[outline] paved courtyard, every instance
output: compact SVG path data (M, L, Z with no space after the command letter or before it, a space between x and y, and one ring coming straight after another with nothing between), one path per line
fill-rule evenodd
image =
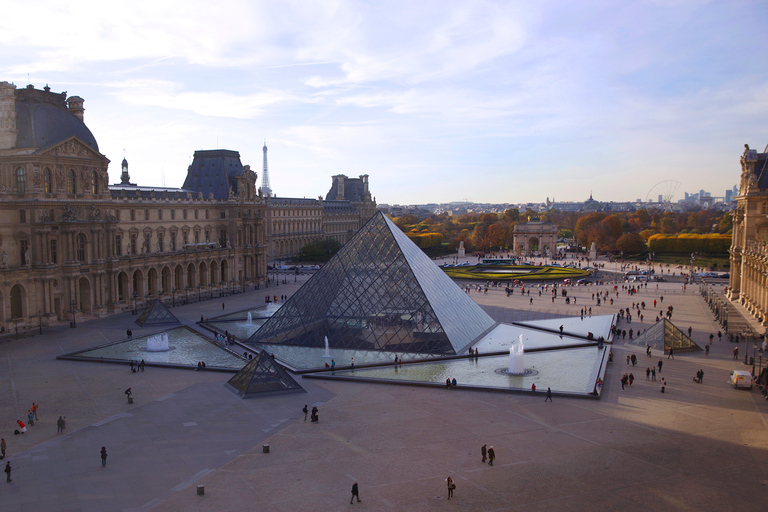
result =
M0 482L0 511L181 511L333 511L342 509L385 510L764 510L768 491L768 403L755 391L734 390L725 380L732 369L745 369L743 358L732 360L733 343L716 342L707 358L702 351L664 359L665 394L644 376L645 367L658 361L658 354L649 360L642 349L617 342L601 400L554 397L553 403L543 403L545 397L298 379L308 393L244 400L222 387L230 374L154 368L132 375L126 366L57 360L55 356L123 338L128 327L138 336L154 331L134 325L135 316L126 314L49 331L41 336L0 342L0 433L8 443L7 458L15 468L12 483ZM568 296L578 298L575 306L532 290L533 304L518 293L507 298L501 288L469 295L498 319L508 321L546 315L577 315L582 307L593 307L593 314L610 314L641 300L646 302L645 322L632 322L634 329L649 327L656 316L649 304L663 294L663 307L674 305L673 322L682 329L693 328L693 339L702 346L718 328L695 286L684 291L679 283L661 283L631 298L622 292L613 306L596 306L590 294L609 285L571 288ZM191 327L199 317L231 312L262 303L265 289L172 309L173 313ZM14 436L15 419L24 418L33 401L40 404L39 421L22 436ZM480 446L493 446L498 458L493 468L480 462ZM302 405L319 405L320 423L303 422ZM633 371L637 381L624 392L618 381L625 371ZM270 287L269 294L291 294L301 283ZM361 503L348 504L352 483L359 482ZM457 484L454 498L448 501L445 480L450 475ZM56 419L66 415L68 427L63 435L56 435ZM641 363L633 369L624 363L627 353L636 353ZM136 403L127 405L123 391L132 386ZM100 446L108 449L107 468L101 468ZM706 372L702 385L691 380L699 368ZM205 496L196 495L195 485L205 485ZM263 453L262 444L270 444L270 453Z

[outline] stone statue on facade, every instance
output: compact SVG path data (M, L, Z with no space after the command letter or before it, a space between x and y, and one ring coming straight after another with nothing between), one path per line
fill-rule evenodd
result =
M7 268L8 262L8 256L7 254L4 250L0 256L0 266L3 268Z

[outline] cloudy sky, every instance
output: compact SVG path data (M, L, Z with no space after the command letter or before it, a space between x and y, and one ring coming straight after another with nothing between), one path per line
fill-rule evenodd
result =
M43 1L6 3L0 22L0 81L50 88L85 98L85 120L110 163L110 181L119 182L119 164L125 153L133 181L143 185L181 186L195 149L233 149L261 175L263 140L268 141L271 188L280 196L324 197L334 174L370 175L370 187L378 202L402 204L455 201L504 202L585 200L591 192L597 200L642 200L658 182L679 181L678 195L703 189L718 197L739 181L739 159L745 142L762 152L768 142L768 68L766 64L768 5L763 1L501 1L317 1L192 0L64 2Z

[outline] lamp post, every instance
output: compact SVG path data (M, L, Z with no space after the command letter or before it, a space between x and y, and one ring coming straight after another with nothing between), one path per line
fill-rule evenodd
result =
M198 302L202 301L201 300L201 293L202 285L198 285L197 287L198 295Z
M39 323L39 334L42 335L42 324L41 317L42 319L41 312L39 309L38 313Z
M755 364L757 356L757 342L753 337L753 347L752 368L752 376L755 377Z
M172 290L172 307L175 307L175 294L176 290L174 287Z
M71 307L72 317L72 327L76 329L76 314L75 316L76 308L76 302L74 298L73 298L70 303Z
M745 342L744 353L745 351L744 365L748 365L748 344L749 340L747 336L748 336L749 332L745 329L742 333Z

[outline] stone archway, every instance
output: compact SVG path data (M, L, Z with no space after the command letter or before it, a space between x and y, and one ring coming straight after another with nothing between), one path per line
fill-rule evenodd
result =
M24 314L26 297L26 291L23 286L16 284L10 289L10 319L23 318Z
M82 312L86 314L90 314L92 310L91 285L89 280L85 277L81 277L78 282L79 299L80 301L79 308Z
M538 237L531 237L528 241L528 254L530 254L539 252L539 248L540 242Z
M128 276L126 272L120 272L117 277L117 298L118 302L123 302L127 300L129 291L128 284Z

